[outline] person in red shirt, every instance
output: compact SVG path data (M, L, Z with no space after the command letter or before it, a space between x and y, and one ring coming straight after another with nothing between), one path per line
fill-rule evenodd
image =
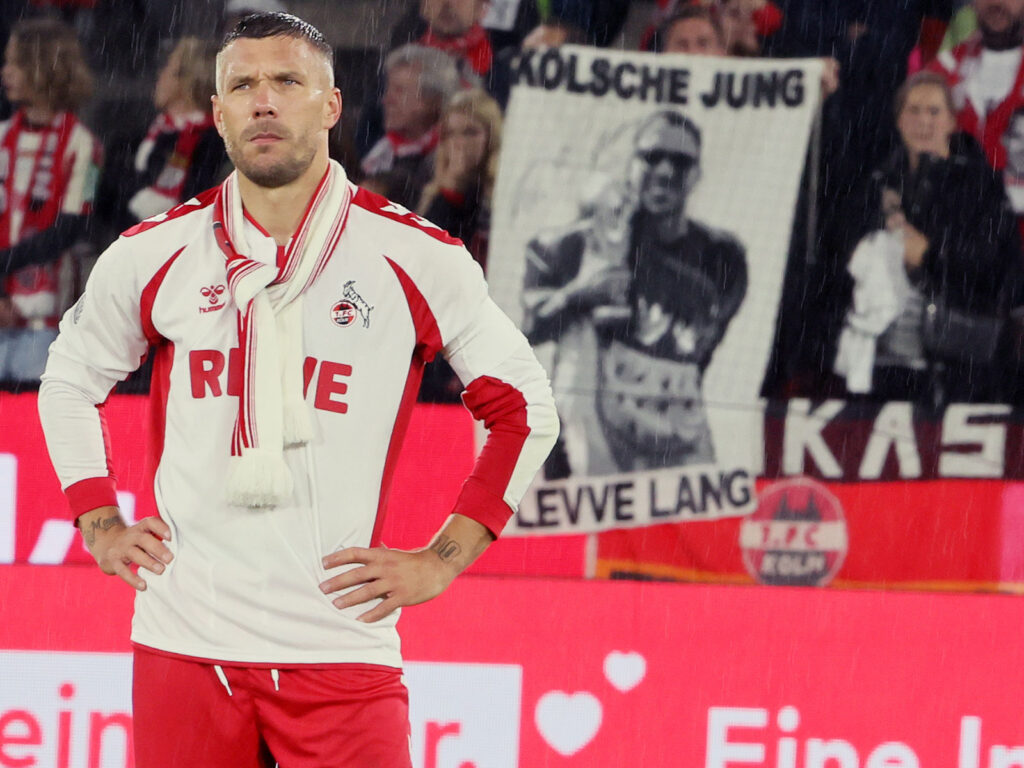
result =
M488 36L481 24L488 4L485 0L420 0L420 15L428 26L418 42L422 45L439 49L466 63L476 75L484 76L491 68L493 53Z

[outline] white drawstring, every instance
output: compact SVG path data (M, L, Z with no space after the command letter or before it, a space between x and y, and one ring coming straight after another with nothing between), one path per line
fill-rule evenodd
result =
M274 681L275 691L280 691L279 684L279 671L273 668L270 670L273 683Z
M231 688L224 672L220 665L214 665L214 669L217 676L219 680L225 688L229 696L233 696Z

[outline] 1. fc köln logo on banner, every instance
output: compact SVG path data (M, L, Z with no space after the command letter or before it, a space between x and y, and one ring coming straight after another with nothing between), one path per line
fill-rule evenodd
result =
M821 483L805 478L793 478L772 484L760 495L757 510L743 521L740 532L740 543L745 567L758 582L771 585L809 586L823 586L831 582L840 568L848 549L847 527L840 502Z

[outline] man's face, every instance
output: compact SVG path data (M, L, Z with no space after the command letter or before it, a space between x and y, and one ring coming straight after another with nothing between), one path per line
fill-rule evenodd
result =
M687 198L700 178L699 159L699 146L695 138L682 127L658 121L643 128L637 138L634 155L630 165L629 182L636 192L640 208L652 216L659 216L682 213Z
M271 188L282 186L299 178L310 166L319 152L327 152L327 133L341 115L341 95L332 83L330 67L324 56L301 38L277 36L260 39L237 39L220 53L217 66L217 94L213 100L214 120L230 158L238 171L258 185Z
M654 149L636 156L639 166L639 184L638 188L640 205L647 213L656 216L679 212L684 207L686 199L696 180L693 175L699 172L696 165L696 158L688 155L677 154Z
M1018 34L1024 18L1024 0L974 0L974 6L980 30L984 38L1002 38Z
M684 53L717 56L725 56L725 51L721 41L714 27L709 20L700 18L692 18L676 21L666 32L663 51L667 53Z
M1002 140L1007 153L1008 167L1016 176L1024 176L1024 115L1017 115L1012 119Z
M31 101L30 85L26 72L16 63L16 43L12 38L8 43L5 50L3 67L0 71L0 77L7 99L11 102L17 104L23 104Z
M421 16L428 24L433 33L446 37L455 37L463 35L481 20L485 6L485 0L421 0L420 7Z
M440 115L440 107L439 98L431 94L425 94L420 87L420 68L415 65L403 65L393 67L388 74L386 87L381 102L383 110L385 131L399 134L408 139L418 138L438 122Z

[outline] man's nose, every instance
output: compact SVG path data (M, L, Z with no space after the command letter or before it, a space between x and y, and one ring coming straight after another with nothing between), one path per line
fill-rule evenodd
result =
M276 100L274 97L274 91L266 81L260 81L253 87L253 103L252 105L254 117L277 116Z
M656 175L664 177L672 177L675 172L675 167L671 159L664 157L659 160L653 167L652 170Z

